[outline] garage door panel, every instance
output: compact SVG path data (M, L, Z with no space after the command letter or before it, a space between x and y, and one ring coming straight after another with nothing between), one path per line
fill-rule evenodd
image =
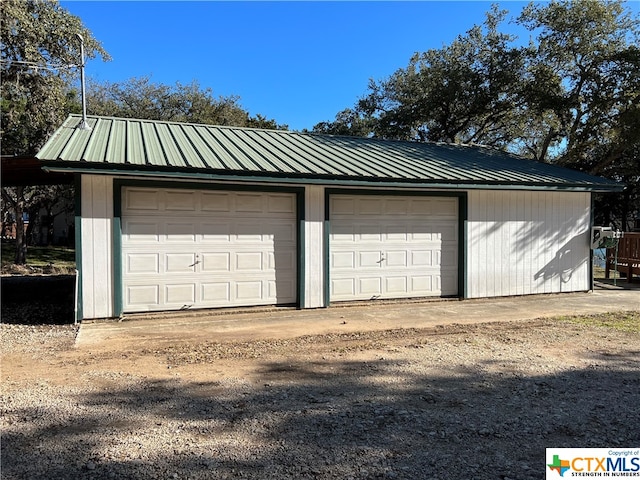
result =
M261 194L255 193L257 194L238 194L235 196L236 202L236 213L262 213L264 208L264 196Z
M213 305L225 305L231 303L231 282L214 282L212 283L206 283L202 284L202 298L203 302Z
M345 268L350 270L355 268L355 252L332 252L331 255L331 263L330 265L333 270L338 269Z
M334 195L330 199L330 268L331 286L330 298L335 301L380 298L399 298L421 296L455 295L457 291L458 220L457 216L458 202L457 198L380 196ZM440 278L444 274L448 279L443 291ZM354 238L350 237L349 232L355 232Z
M159 290L160 292L159 285L130 285L126 287L126 300L129 305L140 306L154 305L160 302Z
M433 252L428 250L424 251L411 251L411 262L410 266L414 267L433 266ZM437 257L437 252L435 252L435 253Z
M212 253L202 253L202 261L201 268L203 273L219 273L223 272L227 273L231 270L230 253L226 252L216 252Z
M398 277L388 277L385 279L386 287L386 291L389 293L395 293L402 294L407 291L407 278L403 276Z
M355 278L346 278L342 279L331 279L331 289L332 295L337 299L347 299L351 298L356 294L355 285Z
M232 211L231 207L232 197L231 193L205 192L200 192L201 211L225 213Z
M282 271L293 272L295 268L296 260L296 252L290 250L288 251L280 251L272 252L268 253L268 269L275 271Z
M191 273L195 272L196 260L196 255L193 253L167 253L165 256L165 272L173 274L176 273Z
M146 189L127 189L124 194L124 208L130 212L141 211L147 213L150 211L159 211L161 207L160 204L160 193L157 191Z
M196 302L196 285L193 283L189 283L185 284L171 284L165 286L165 293L166 303L169 304L191 305Z
M380 268L382 261L382 255L380 251L362 251L358 253L358 266L364 268Z
M242 281L235 284L236 288L236 298L240 300L244 300L252 302L256 302L262 300L263 296L263 291L262 289L263 285L261 281Z
M417 294L423 292L431 292L437 290L437 286L438 282L433 283L433 276L421 275L423 276L411 276L411 292Z
M379 277L366 277L364 278L360 278L358 283L360 293L369 297L377 296L382 294L382 279Z
M268 213L281 213L294 214L296 209L295 197L288 195L277 195L276 194L268 196Z
M127 232L126 239L129 242L150 242L155 243L159 241L159 236L158 225L152 222L132 221L127 221L123 226L123 230Z
M192 308L270 304L279 303L288 304L296 302L297 245L296 195L285 193L244 192L213 192L180 190L125 188L123 192L124 203L136 208L123 208L122 229L124 311L143 311L182 308L185 304Z
M260 272L264 269L262 253L260 252L244 252L236 254L236 262L235 260L236 271L244 271L248 272L251 271L256 272L256 271Z
M159 254L149 253L130 253L125 256L126 273L131 274L146 274L151 273L156 274L160 273L159 263L160 265Z
M231 225L227 224L214 223L201 223L201 241L204 243L219 243L217 242L227 243L231 241Z
M165 241L170 243L187 242L196 242L195 224L188 222L167 222L164 229L165 237Z
M407 256L408 256L406 251L387 251L385 255L385 261L387 266L392 267L404 267L408 266L407 261Z
M166 209L168 211L191 212L196 212L196 204L197 198L195 192L189 192L175 191L177 192L167 191L165 195Z

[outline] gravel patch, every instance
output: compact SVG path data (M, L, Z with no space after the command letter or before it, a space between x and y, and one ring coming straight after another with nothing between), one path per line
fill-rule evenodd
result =
M639 334L551 320L444 327L433 330L406 329L313 336L271 341L183 344L113 350L81 350L74 347L75 325L2 325L2 479L212 479L244 478L261 479L538 479L544 477L546 447L639 447L640 443L640 340Z

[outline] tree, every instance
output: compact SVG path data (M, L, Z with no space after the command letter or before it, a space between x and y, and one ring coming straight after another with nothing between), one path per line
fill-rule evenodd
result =
M3 0L0 5L3 20L0 27L1 45L1 65L2 85L1 119L2 155L34 155L70 112L78 108L72 86L80 59L79 34L83 37L87 56L91 58L99 55L104 59L109 59L108 55L79 19L60 7L57 2L41 0ZM13 209L16 223L16 248L15 263L21 264L26 262L27 238L23 233L23 212L36 213L42 205L57 199L61 193L57 187L2 187L2 200Z
M153 83L149 77L133 78L121 83L104 83L90 82L87 105L90 112L97 115L118 117L181 122L279 129L287 129L287 125L281 125L261 115L252 117L241 107L237 96L221 97L215 98L210 88L202 89L197 81L184 85L178 82L173 86Z
M37 0L4 0L0 5L3 20L1 25L2 93L2 155L33 155L62 122L69 112L70 104L70 87L75 78L80 58L78 34L84 38L86 56L92 58L99 54L105 59L109 59L108 55L87 29L82 24L80 19L70 14L53 1Z
M386 80L370 82L368 94L357 102L350 114L350 121L344 122L344 111L338 114L334 122L322 122L313 131L324 132L339 131L350 134L419 141L440 141L452 143L482 143L544 162L551 162L625 182L630 186L615 212L611 202L600 202L596 205L602 218L611 218L626 230L629 215L640 208L639 110L640 98L640 21L626 10L622 1L602 2L598 0L556 0L546 3L534 2L525 7L515 22L532 34L528 45L517 45L514 37L499 32L507 13L494 6L488 13L482 26L476 26L446 46L413 55L406 68L398 70ZM361 128L364 118L368 121L366 131Z
M320 122L313 127L313 132L324 134L368 137L373 135L376 120L370 115L365 115L361 112L355 109L348 108L338 113L333 122Z
M513 119L519 99L517 85L522 74L523 62L520 50L508 48L512 37L498 31L499 25L504 19L507 12L494 7L487 14L483 26L476 26L456 39L451 45L414 54L406 68L397 70L392 76L381 82L370 81L370 93L358 102L354 111L369 119L368 123L375 137L423 141L440 141L460 143L482 143L501 146L507 145L513 138ZM326 131L345 123L338 117L334 126L324 123L314 127L314 131ZM351 122L359 127L363 123Z

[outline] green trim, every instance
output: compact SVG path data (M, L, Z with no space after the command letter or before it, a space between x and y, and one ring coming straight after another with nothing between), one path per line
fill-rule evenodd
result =
M325 306L330 306L330 232L331 228L330 207L330 195L347 195L358 196L362 195L381 196L449 197L458 197L458 272L457 276L458 282L458 297L467 299L467 264L466 245L467 241L466 228L468 217L468 192L436 191L420 191L378 190L334 188L327 188L325 192L324 254L325 262L324 282L325 288Z
M296 211L298 227L297 248L297 300L297 308L300 309L304 308L305 302L305 294L306 254L305 241L306 243L305 226L306 217L305 212L305 191L304 190L296 192Z
M330 292L331 288L330 269L330 234L331 230L330 213L330 193L325 189L325 208L324 219L323 242L324 278L323 282L324 286L324 307L330 307Z
M74 177L74 232L75 252L77 292L75 322L82 321L83 317L83 300L82 249L82 186L81 175L77 174Z
M468 226L468 196L465 191L458 199L458 293L459 297L464 299L468 298L467 252L468 236L467 230Z
M595 219L594 218L594 196L592 193L590 196L590 216L588 238L588 246L590 254L589 257L590 261L588 266L589 284L589 290L593 291L595 287L593 262L594 264L594 251L595 250L591 249L592 233ZM606 263L606 257L605 260Z
M48 172L75 173L98 175L102 174L107 175L130 177L142 177L208 181L209 182L231 182L232 185L241 182L325 185L353 187L408 189L466 190L534 190L592 192L620 192L626 189L624 185L573 184L543 183L481 183L465 183L447 182L431 183L420 181L413 182L374 178L367 180L344 177L339 178L331 177L296 177L265 175L266 176L170 171L155 171L113 168L111 164L108 168L100 166L79 168L75 167L63 167L51 164L43 165L43 170Z
M113 182L113 190L114 220L113 224L114 274L114 311L116 316L121 316L124 312L124 298L122 246L122 188L127 187L179 189L231 191L278 192L296 194L296 219L298 226L297 257L298 261L296 277L297 287L296 285L297 308L303 308L305 283L304 276L304 221L305 217L304 212L305 201L304 196L304 187L287 187L267 185L251 185L217 184L189 182L134 179L120 179L116 178Z
M121 220L122 204L122 196L121 192L123 186L121 180L113 179L113 206L114 210L113 227L112 233L113 237L113 257L114 283L113 288L114 316L121 317L124 312L124 300L123 273L122 268L123 264L122 251L122 224Z

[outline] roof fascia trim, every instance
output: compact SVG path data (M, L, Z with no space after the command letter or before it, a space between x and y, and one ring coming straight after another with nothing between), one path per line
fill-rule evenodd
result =
M73 173L97 175L109 175L123 177L143 177L218 181L305 184L357 186L405 188L420 188L466 190L543 190L609 193L621 192L627 187L623 184L602 185L594 184L564 184L558 183L536 184L466 183L435 183L415 182L358 180L317 178L297 178L281 176L232 175L180 172L167 172L123 169L62 167L51 165L45 165L41 168L46 172L59 173Z

